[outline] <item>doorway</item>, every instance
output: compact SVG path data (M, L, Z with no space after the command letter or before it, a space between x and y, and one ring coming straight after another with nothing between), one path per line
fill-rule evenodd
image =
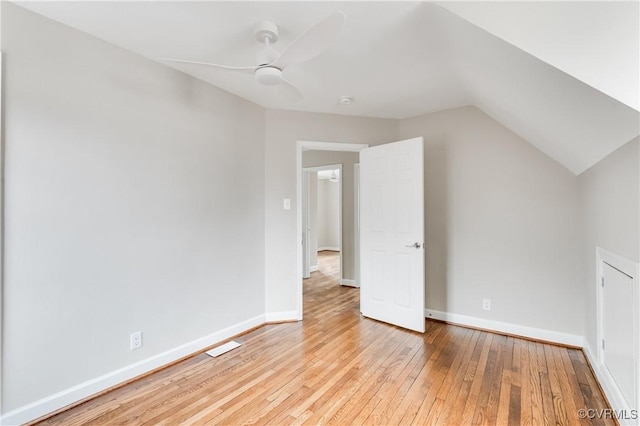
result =
M296 158L297 178L297 232L298 242L302 242L302 184L303 180L302 151L350 151L358 154L358 160L362 160L358 168L352 163L351 171L358 170L361 198L359 202L359 214L360 271L363 282L360 303L361 312L363 316L419 332L425 332L424 267L424 190L423 137L419 137L380 145L370 148L366 145L298 141ZM297 246L297 312L299 321L303 319L303 243ZM342 200L355 201L353 195ZM342 239L344 249L348 240Z
M343 262L342 235L343 225L342 221L343 213L343 191L342 164L329 164L320 166L304 167L303 172L302 214L303 230L302 240L303 248L303 278L307 280L313 272L318 271L320 265L318 261L320 252L332 252L338 256L338 282L343 275L342 266ZM306 159L307 154L312 154L312 151L308 151L303 154L303 165L308 161L313 161L313 159Z
M363 149L369 146L365 144L358 144L323 142L298 141L296 156L297 184L297 229L296 233L298 242L297 247L297 293L296 295L298 319L301 320L303 316L303 283L304 267L303 250L305 246L304 241L303 225L304 221L303 212L303 186L305 183L305 175L303 169L303 152L310 151L318 151L328 154L335 152L358 153ZM343 257L341 264L342 271L340 276L341 284L346 285L355 282L355 278L341 274L350 273L344 269L354 268L353 258L354 254L350 255L352 259L345 262L344 254L348 249L353 251L355 240L354 236L346 237L343 231L341 245ZM354 202L353 195L349 196L343 193L343 210L348 199L353 206ZM349 213L343 216L343 224L347 221L353 224L353 215ZM353 164L348 167L343 167L343 173L348 173L353 177ZM343 186L343 192L353 192L353 184ZM339 162L327 162L324 164L335 164ZM347 268L347 264L351 265Z

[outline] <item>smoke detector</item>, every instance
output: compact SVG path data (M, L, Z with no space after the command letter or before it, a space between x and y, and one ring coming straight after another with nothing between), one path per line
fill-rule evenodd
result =
M350 96L342 96L338 99L340 104L345 105L349 105L353 103L353 98Z

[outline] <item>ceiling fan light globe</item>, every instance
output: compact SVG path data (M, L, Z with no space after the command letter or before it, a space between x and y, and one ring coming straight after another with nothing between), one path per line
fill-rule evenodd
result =
M282 71L275 67L267 67L258 68L255 72L255 77L258 82L264 85L275 85L279 84L282 80Z

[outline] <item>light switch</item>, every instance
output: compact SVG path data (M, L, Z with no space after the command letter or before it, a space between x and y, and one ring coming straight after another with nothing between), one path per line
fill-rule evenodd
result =
M291 200L287 198L286 197L283 201L283 208L286 210L290 210L291 208Z

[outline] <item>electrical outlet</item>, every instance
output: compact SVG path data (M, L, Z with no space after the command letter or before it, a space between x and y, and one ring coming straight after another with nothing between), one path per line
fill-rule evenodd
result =
M143 332L140 331L133 333L130 336L130 350L133 350L138 349L142 347L142 333Z
M489 299L483 299L482 304L482 309L487 311L491 310L491 300Z

